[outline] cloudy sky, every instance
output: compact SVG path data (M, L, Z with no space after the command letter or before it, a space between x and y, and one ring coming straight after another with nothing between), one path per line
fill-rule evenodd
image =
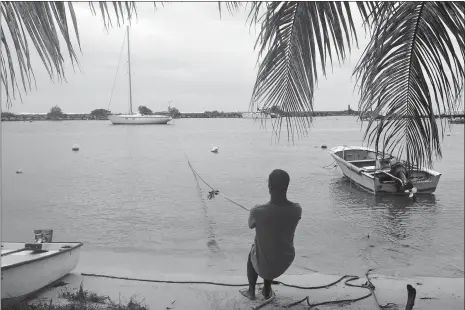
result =
M169 3L155 11L152 3L138 3L138 20L133 22L130 29L133 102L134 107L144 105L155 111L166 110L169 101L182 112L225 111L248 111L250 98L255 79L257 54L254 50L256 31L250 29L246 23L247 14L243 11L232 16L224 12L220 19L217 2L204 3ZM114 27L107 32L104 28L101 15L93 16L87 3L74 3L79 25L82 53L78 52L81 69L74 72L66 52L66 72L67 82L51 82L38 56L34 53L32 60L38 87L23 97L23 102L15 100L10 111L15 113L28 112L47 112L54 105L60 106L65 113L87 113L96 108L108 108L126 27ZM354 82L351 78L352 70L366 43L363 30L359 27L360 50L354 50L350 58L341 68L337 63L326 79L321 77L315 99L314 110L345 110L349 104L356 109L358 96L354 90ZM127 111L129 94L127 68L127 51L125 46L109 109L115 113ZM6 105L2 100L2 111Z

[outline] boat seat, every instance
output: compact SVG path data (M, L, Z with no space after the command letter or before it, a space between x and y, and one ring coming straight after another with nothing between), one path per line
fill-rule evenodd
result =
M362 163L369 162L373 162L376 160L374 159L366 159L362 160L351 160L346 162L353 163Z
M362 167L361 170L365 172L375 172L376 170L376 166L364 166L366 167Z

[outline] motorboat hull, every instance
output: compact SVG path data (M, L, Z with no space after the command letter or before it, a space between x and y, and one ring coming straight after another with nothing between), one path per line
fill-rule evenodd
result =
M35 253L31 250L23 250L19 252L15 252L15 250L24 249L26 245L25 243L2 242L1 291L1 295L2 303L14 300L20 300L25 298L62 278L74 269L77 265L79 258L82 243L73 242L71 243L41 243L42 250L41 253Z
M339 146L331 149L330 153L345 177L349 179L355 184L364 190L373 194L386 194L409 195L409 193L404 191L399 191L399 183L388 175L390 168L376 168L375 160L379 158L374 150L363 147L355 147ZM410 172L412 185L417 189L417 194L431 194L435 192L438 185L441 174L435 171L426 169L416 169ZM390 154L386 155L393 158Z
M130 124L137 125L160 124L166 124L173 119L169 116L155 115L133 115L127 114L129 115L111 115L107 117L111 122L111 123L116 125L119 124Z

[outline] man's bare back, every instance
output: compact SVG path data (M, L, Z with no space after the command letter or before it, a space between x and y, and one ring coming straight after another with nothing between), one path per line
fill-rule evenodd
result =
M255 287L259 274L264 280L264 285L263 294L268 300L272 295L271 286L272 280L283 274L290 266L295 258L294 237L296 228L302 214L302 209L298 203L294 203L287 200L287 190L290 180L289 175L283 170L276 169L269 175L268 185L271 198L269 202L265 204L256 206L251 209L248 222L249 228L256 230L255 240L248 257L247 270L247 274L249 282L249 289L241 292L246 298L255 299Z

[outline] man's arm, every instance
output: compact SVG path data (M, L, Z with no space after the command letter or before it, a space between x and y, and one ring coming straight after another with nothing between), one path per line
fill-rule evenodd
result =
M256 224L254 214L254 209L253 207L250 211L248 222L249 228L251 229L255 228Z

